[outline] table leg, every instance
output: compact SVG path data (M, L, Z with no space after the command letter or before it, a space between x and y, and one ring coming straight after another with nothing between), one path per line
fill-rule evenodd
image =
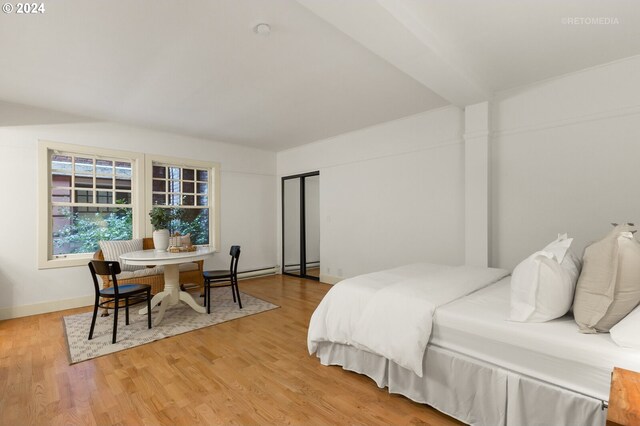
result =
M198 304L189 293L180 290L179 277L179 268L178 264L170 264L164 266L164 290L153 297L151 303L152 309L162 301L159 313L154 317L154 325L158 325L161 321L167 308L179 303L179 301L183 301L196 311L200 313L206 313L206 308ZM146 314L147 309L144 308L139 311L140 314Z

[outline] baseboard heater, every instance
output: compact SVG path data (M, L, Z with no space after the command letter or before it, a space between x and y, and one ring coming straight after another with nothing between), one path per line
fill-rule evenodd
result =
M274 275L279 273L279 265L270 267L257 269L242 271L238 271L238 279L244 279L257 277L261 276Z

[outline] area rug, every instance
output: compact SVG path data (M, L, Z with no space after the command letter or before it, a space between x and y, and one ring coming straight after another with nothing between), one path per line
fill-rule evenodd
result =
M147 329L147 317L137 313L144 303L130 308L130 324L125 326L125 315L124 310L120 310L118 321L117 340L115 344L111 344L113 321L112 310L107 318L98 316L92 340L87 340L91 322L92 312L85 313L63 317L71 364L141 345L194 330L278 308L278 306L241 292L242 310L233 302L231 290L227 288L212 288L211 293L212 305L210 314L201 314L182 303L168 308L160 324ZM152 310L152 316L158 312L159 306Z

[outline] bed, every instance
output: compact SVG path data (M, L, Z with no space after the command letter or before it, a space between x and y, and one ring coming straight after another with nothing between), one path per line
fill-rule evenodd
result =
M309 335L309 351L315 352L323 365L339 365L345 369L369 376L380 387L388 387L389 392L401 394L417 402L425 403L465 423L481 425L588 424L601 425L605 423L610 376L614 366L640 371L640 355L638 351L618 347L607 334L580 334L572 317L567 316L545 323L518 323L507 321L510 296L508 275L471 286L472 290L454 296L452 300L435 307L430 336L421 361L421 375L397 360L341 336L337 338L319 338L318 323L331 322L327 317L311 319ZM340 301L333 304L330 296L324 314L335 314L336 310L351 307L349 317L351 329L372 297L400 276L404 279L420 279L433 265L412 266L362 276L339 284L356 291L339 291ZM447 286L446 278L441 285Z

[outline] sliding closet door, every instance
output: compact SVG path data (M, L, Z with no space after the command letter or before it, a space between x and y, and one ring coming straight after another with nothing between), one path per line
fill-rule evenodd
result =
M305 214L304 218L305 224L305 256L306 276L319 278L320 274L320 225L319 202L319 175L308 176L303 179L304 189Z
M282 186L283 194L283 272L294 275L301 275L300 259L301 255L301 247L300 243L301 239L301 196L301 183L300 179L285 179Z
M318 280L320 268L319 260L320 236L319 205L319 172L312 172L282 178L282 244L283 274L292 275Z

